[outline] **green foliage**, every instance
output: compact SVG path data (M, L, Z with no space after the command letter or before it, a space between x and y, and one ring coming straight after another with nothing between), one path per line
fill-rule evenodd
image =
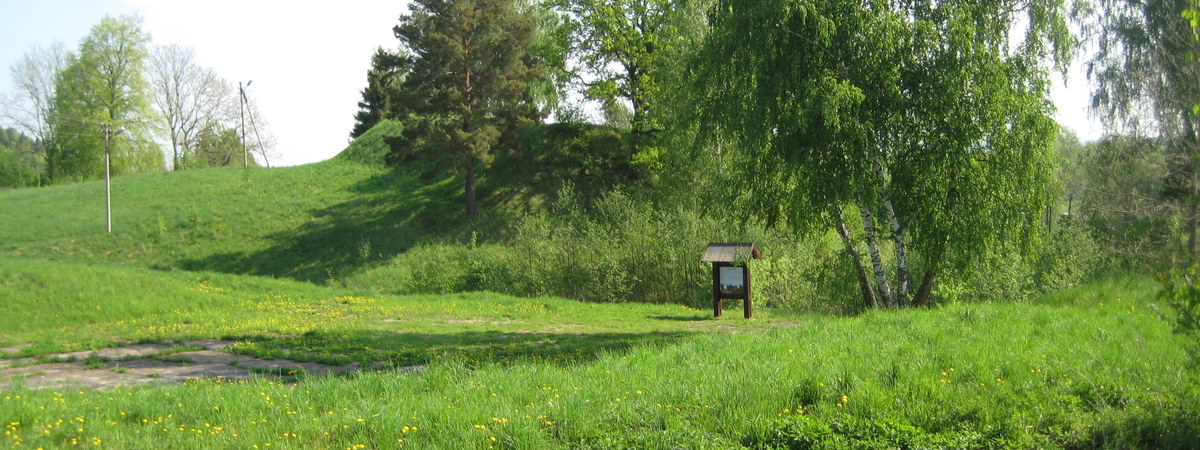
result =
M399 89L412 63L411 59L401 54L387 51L380 46L372 56L371 67L367 74L368 82L367 87L361 91L362 99L358 104L360 111L355 114L356 122L350 134L350 138L358 138L382 121L402 117L403 105L393 104L394 100L400 96Z
M245 159L243 154L245 150L242 146L242 142L235 128L226 128L215 125L201 130L193 148L181 157L181 168L188 169L242 166L242 162L257 168L258 164L254 158Z
M40 184L42 165L40 161L44 156L44 148L42 143L38 142L15 129L9 128L0 128L0 187L13 187L36 186Z
M1200 266L1194 265L1187 268L1175 271L1159 279L1161 286L1158 294L1158 298L1165 301L1175 312L1174 322L1176 331L1187 334L1200 340L1200 276L1198 272Z
M557 123L527 127L519 130L520 152L503 152L497 156L488 175L481 181L480 196L495 209L526 212L545 212L563 187L569 184L580 202L591 203L603 193L617 188L637 189L637 172L627 159L630 133L626 130L580 123Z
M706 309L711 307L711 265L697 260L709 242L756 242L764 253L764 260L750 262L756 305L791 310L849 313L860 309L853 301L854 281L846 277L847 262L837 250L835 238L800 240L766 231L760 224L740 224L738 218L720 219L675 206L657 207L622 191L614 191L589 199L569 188L557 194L557 200L544 211L524 216L504 240L472 235L470 242L437 242L418 245L381 266L350 275L343 280L347 287L379 290L384 292L441 294L484 290L528 297L551 295L594 302L629 302L672 303Z
M1054 164L1051 148L1055 127L1049 116L1046 58L1060 64L1068 59L1073 40L1065 28L1065 5L1056 1L1034 1L1015 9L1005 2L980 2L967 5L926 2L897 4L849 2L722 2L710 11L711 31L693 60L695 119L705 124L699 140L724 144L728 139L740 154L738 165L746 206L769 221L809 231L828 226L843 227L842 211L846 205L858 205L864 219L873 214L890 225L894 240L908 240L926 273L913 303L923 304L941 268L967 264L990 248L1029 242L1038 229L1030 224L1031 211L1041 211L1050 197ZM874 263L878 288L885 299L892 299L875 246L874 229L863 229ZM1016 10L1027 15L1029 30L1019 52L1011 52L1010 28L1016 23ZM902 270L910 265L897 244L897 264Z
M474 218L482 215L475 192L477 166L485 168L493 161L493 149L515 150L514 133L517 128L540 120L543 114L532 99L529 84L540 78L542 69L537 61L526 58L526 50L531 44L535 31L532 14L518 11L514 0L417 0L410 5L411 14L401 17L401 23L394 28L395 35L413 55L412 71L401 86L402 103L408 114L401 118L404 125L403 137L392 140L392 163L405 164L415 159L431 161L447 160L465 175L466 217Z
M1088 226L1077 221L1065 220L1058 223L1033 252L1023 253L1014 248L999 249L993 253L983 255L970 265L948 271L941 283L938 298L943 302L1021 301L1065 290L1094 279L1105 270L1107 252L1096 243Z
M667 76L662 70L660 59L680 56L680 48L695 31L682 28L676 17L690 13L691 3L667 0L563 0L560 7L571 14L575 52L589 71L598 78L585 89L585 95L602 103L607 108L619 98L629 101L632 107L632 127L636 134L658 128L652 114L654 102L660 95L658 78Z
M9 188L31 186L36 186L39 182L38 174L34 168L29 165L21 153L0 143L0 188Z
M81 42L78 55L69 55L67 67L59 74L56 86L54 107L50 120L57 141L47 151L47 172L50 178L84 180L100 178L104 174L105 129L109 136L108 148L112 155L112 171L114 175L163 170L162 155L149 136L147 129L149 109L147 84L144 77L150 37L140 29L141 19L135 16L110 17L106 15ZM118 138L112 136L120 128L127 128L127 132Z

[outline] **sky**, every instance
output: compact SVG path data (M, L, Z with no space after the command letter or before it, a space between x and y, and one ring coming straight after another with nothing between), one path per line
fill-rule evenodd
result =
M342 0L335 2L311 2L247 0L207 0L203 2L160 0L0 0L0 96L10 96L15 89L8 69L31 47L61 40L69 50L77 50L79 42L104 15L138 14L143 17L143 30L151 35L154 45L176 44L194 48L198 64L212 68L231 83L253 81L246 94L255 98L270 130L278 137L278 159L270 161L272 166L305 164L330 159L346 147L371 56L377 46L394 49L399 45L391 30L400 15L407 12L406 0ZM1065 88L1060 77L1051 95L1058 109L1056 119L1086 141L1100 137L1104 131L1087 116L1088 83L1078 63L1069 75Z

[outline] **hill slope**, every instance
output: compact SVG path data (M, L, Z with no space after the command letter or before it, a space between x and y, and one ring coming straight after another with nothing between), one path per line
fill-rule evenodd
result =
M421 240L453 234L467 226L461 217L463 183L449 173L423 174L407 169L393 170L384 166L385 137L398 134L402 126L389 120L370 130L332 160L297 167L203 169L113 178L113 235L104 233L104 183L99 181L14 190L0 190L0 257L78 262L162 269L176 269L279 276L314 282L339 279L406 250ZM503 153L480 180L480 192L493 217L490 222L469 227L504 227L507 218L522 211L540 211L566 179L571 179L584 196L613 187L630 169L612 162L621 159L621 133L606 128L583 125L545 125L523 131L523 150Z
M402 252L439 223L438 218L451 217L458 186L446 180L429 185L381 167L344 161L329 161L297 167L208 169L122 177L113 179L113 235L104 233L104 184L100 181L0 192L0 255L11 258L69 261L127 266L283 276L308 281L320 281L371 263L381 255Z

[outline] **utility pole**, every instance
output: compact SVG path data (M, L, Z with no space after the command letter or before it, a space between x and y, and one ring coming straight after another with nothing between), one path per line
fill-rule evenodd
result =
M110 137L110 124L104 124L103 129L105 161L105 176L106 210L106 232L112 233L111 221L112 216L111 207L111 184L110 167L111 163L109 139ZM116 129L116 132L111 134L113 137L126 131L124 127Z
M246 144L245 111L246 97L245 88L249 87L253 80L249 80L244 85L239 80L239 91L240 95L239 100L239 108L241 128L241 142L243 149L243 166L244 168L248 167L248 150Z

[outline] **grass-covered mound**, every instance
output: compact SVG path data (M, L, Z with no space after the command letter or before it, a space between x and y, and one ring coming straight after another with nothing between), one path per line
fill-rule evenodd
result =
M400 134L401 124L386 120L364 134L333 160L296 167L203 169L113 178L113 234L105 234L104 183L99 181L0 191L0 257L64 261L152 268L268 275L321 283L342 278L404 252L420 241L459 240L471 230L505 230L520 213L541 211L566 179L577 180L586 196L613 187L621 177L605 166L622 150L621 134L598 126L539 125L523 132L521 151L502 152L479 184L491 217L484 223L469 223L463 218L462 181L447 171L428 179L405 167L395 171L382 163L388 148L385 138ZM484 240L502 239L501 233L484 232Z
M293 385L259 381L243 384L198 382L175 386L89 391L9 390L0 401L0 416L9 429L5 439L22 448L59 448L85 443L120 448L467 448L1011 448L1193 448L1200 436L1200 407L1185 342L1156 317L1147 282L1097 284L1041 303L952 305L933 310L880 311L849 318L810 316L795 318L794 326L710 334L610 353L595 360L562 365L529 362L469 368L450 354L417 374L366 373L350 378L309 379ZM576 321L593 310L529 313ZM482 308L478 317L494 321L510 320L500 308ZM462 324L438 324L446 333Z
M360 136L352 141L348 147L337 155L334 159L350 161L381 167L386 164L385 158L391 149L385 139L402 135L404 126L399 122L392 119L387 119L377 124Z
M113 179L113 234L104 233L104 183L99 181L0 192L5 214L0 214L0 255L11 258L66 261L151 268L268 275L320 282L355 270L388 255L402 252L423 237L442 229L454 217L461 188L448 179L429 185L385 168L344 161L329 161L302 166L281 168L220 168L120 177Z

